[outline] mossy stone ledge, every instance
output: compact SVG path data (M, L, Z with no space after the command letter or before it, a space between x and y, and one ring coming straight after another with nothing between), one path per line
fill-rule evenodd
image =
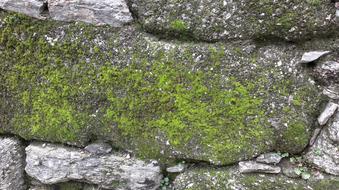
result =
M308 143L315 118L322 100L317 87L297 63L303 51L290 44L279 44L260 47L255 44L217 44L170 42L160 41L140 31L138 27L133 25L118 29L107 27L96 27L80 23L66 23L51 21L40 21L16 14L0 11L0 98L0 132L18 135L28 140L34 139L82 146L90 141L98 139L111 142L113 146L133 151L140 157L164 160L169 158L207 161L214 164L230 164L240 160L249 159L262 153L273 150L292 153L300 153ZM179 23L172 24L185 31L186 26Z

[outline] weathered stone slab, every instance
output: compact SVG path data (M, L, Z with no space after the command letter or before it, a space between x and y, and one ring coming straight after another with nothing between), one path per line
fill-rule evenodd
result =
M327 175L320 172L314 172L310 171L311 177L307 180L302 180L300 177L296 178L291 178L281 174L242 174L234 167L229 167L217 169L208 167L206 168L194 168L179 175L177 177L174 181L174 189L179 190L205 190L209 189L226 190L254 190L258 189L263 190L275 190L290 189L311 190L339 189L339 178Z
M86 182L92 184L96 184L108 189L123 189L148 190L155 189L160 185L160 181L162 177L160 173L160 167L152 163L148 163L132 158L128 158L127 155L116 153L99 156L93 156L89 153L80 149L61 146L51 144L33 143L26 148L26 162L27 164L25 169L28 175L44 184L55 184L68 181L75 180Z
M237 39L261 38L272 37L290 40L298 40L329 34L333 35L336 30L336 25L333 21L335 18L335 10L333 5L328 1L294 1L286 0L272 1L267 0L263 1L253 0L228 0L220 1L204 0L186 1L168 0L159 0L155 1L147 0L131 0L134 11L145 28L150 32L168 35L173 35L178 38L183 36L190 38L206 41L227 41Z
M273 166L266 164L264 164L252 161L242 161L244 162L239 162L239 172L242 173L267 173L276 174L281 172L281 168L277 166Z
M0 190L26 190L25 186L24 165L24 157L25 157L23 148L21 143L18 139L14 138L0 137Z
M43 19L46 17L41 14L47 9L47 3L46 5L47 0L0 0L0 8L11 11L13 11L28 15L29 16L41 19Z
M101 25L108 24L115 27L120 27L125 24L131 22L133 18L129 10L125 0L48 0L49 13L52 19L63 21L81 21L97 25Z
M308 52L304 53L301 59L300 63L308 63L313 62L317 60L323 56L330 53L330 51L310 51L312 52Z

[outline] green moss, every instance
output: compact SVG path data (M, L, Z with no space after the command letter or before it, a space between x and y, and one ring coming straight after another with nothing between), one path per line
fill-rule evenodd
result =
M6 130L28 139L39 139L48 141L78 144L84 144L88 141L95 138L110 140L118 147L135 150L138 155L147 158L168 158L174 151L186 153L183 157L225 164L231 163L272 149L272 144L276 141L274 128L269 128L268 118L276 116L279 112L267 114L267 100L273 93L279 97L289 95L292 81L280 82L272 89L266 86L270 83L265 75L258 77L257 72L270 73L275 71L261 67L254 71L255 76L249 76L252 80L248 80L238 73L227 69L232 69L224 63L226 48L222 46L208 48L208 64L202 66L194 62L189 48L183 53L185 58L176 58L179 50L175 49L171 51L156 50L152 58L148 57L149 52L145 53L141 47L130 47L117 50L121 54L113 55L111 50L120 48L119 33L111 28L97 28L82 24L67 24L55 22L33 20L16 14L3 14L5 25L0 31L0 43L2 47L0 57L3 61L0 65L2 73L1 92L8 92L8 98L1 102L1 108L11 114L0 117L6 121ZM308 138L300 132L307 130L307 123L303 123L305 119L298 116L291 120L282 140L287 146L296 143L304 147ZM299 104L291 108L287 116L296 114L303 105L301 98ZM96 37L104 35L107 46L99 46L95 41ZM127 63L117 64L122 54ZM183 24L179 22L174 24L177 29L182 30ZM64 35L54 34L62 28Z
M188 27L186 23L182 20L175 20L170 23L170 28L175 31L180 32L186 32L188 29Z

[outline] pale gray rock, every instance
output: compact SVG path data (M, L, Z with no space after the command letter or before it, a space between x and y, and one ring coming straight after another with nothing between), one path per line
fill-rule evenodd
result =
M312 136L310 140L309 145L311 145L312 146L315 142L321 131L321 128L316 128L313 132Z
M328 130L327 128L329 138L334 142L337 143L339 142L339 113L336 113L334 121L329 125Z
M0 8L11 11L13 11L28 15L29 16L41 19L44 19L43 13L47 7L47 3L46 5L47 0L0 0Z
M97 25L103 25L107 24L116 27L120 27L125 24L131 22L133 19L125 0L63 0L48 0L49 11L51 18L56 20L63 21L81 21Z
M263 154L256 158L256 161L261 163L272 164L278 164L281 160L283 158L280 154L276 153L265 153L267 154Z
M24 153L22 145L18 139L14 138L10 138L4 137L5 138L0 138L0 189L3 190L24 190L25 188L25 183L24 178L25 180L24 171Z
M338 104L331 102L329 102L326 106L324 110L318 118L318 120L317 118L319 124L321 125L325 125L329 119L331 117L332 117L335 112L338 108Z
M125 189L142 190L150 190L158 188L162 177L159 166L154 163L147 163L143 161L128 157L121 153L114 153L107 155L100 156L94 155L80 149L48 144L44 148L42 143L33 143L26 148L26 174L44 184L56 184L61 182L74 181L79 181L91 184L96 184L104 188L119 190Z
M281 172L281 168L277 166L273 166L256 162L252 161L242 161L244 162L239 162L239 169L240 173L267 173L276 174Z
M301 59L300 63L308 63L313 62L317 60L321 57L330 53L330 51L310 51L312 52L308 52L304 53Z
M324 87L323 94L330 98L335 100L339 99L339 86L337 85L332 85L330 86L329 86L325 88Z
M319 136L317 140L306 155L305 156L307 162L324 171L329 174L335 175L339 175L339 151L337 145L332 142L329 138L325 130L323 130Z
M101 142L96 142L98 143L93 143L86 146L84 149L89 152L93 154L101 155L103 154L107 154L111 152L112 151L112 147L109 144Z
M185 171L185 167L186 168L184 164L178 164L178 165L166 168L166 171L169 173L180 173Z

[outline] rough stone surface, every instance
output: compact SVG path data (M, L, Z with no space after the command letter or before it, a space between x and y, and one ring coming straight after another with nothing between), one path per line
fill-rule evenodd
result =
M280 154L276 153L265 153L267 154L263 154L256 158L256 161L261 163L272 164L278 164L281 160L283 158Z
M312 164L330 174L337 175L339 175L339 152L337 143L339 139L339 133L338 135L339 127L339 114L337 113L335 117L321 133L314 144L310 149L306 156L305 156L308 162Z
M129 10L125 0L48 0L49 13L52 19L63 21L81 21L98 25L108 24L115 27L120 27L125 24L131 22L133 18Z
M14 138L0 137L0 190L25 190L25 183L24 178L25 180L24 171L24 153L22 145L19 140Z
M329 85L335 83L339 83L339 63L335 61L327 61L317 66L315 69L316 76L315 76L318 80L327 85Z
M326 106L322 113L321 114L318 118L318 123L321 125L325 125L330 118L331 117L332 117L335 112L338 108L338 104L331 102L329 102Z
M47 10L46 4L47 0L0 0L0 8L3 9L11 11L19 12L27 15L33 17L41 19L47 18L43 15L43 12Z
M323 56L330 53L330 51L310 51L312 52L308 52L304 53L301 59L300 63L308 63L313 62L317 60Z
M227 41L234 39L273 38L281 38L289 40L297 40L310 38L310 37L336 33L335 14L335 10L330 1L301 1L281 0L277 1L259 0L229 0L219 1L207 0L185 1L169 0L131 0L134 11L142 24L149 32L174 35L175 37L186 36L196 39L206 41L216 41L220 40Z
M48 144L44 146L40 143L33 143L26 148L26 166L25 170L28 175L44 184L54 184L74 180L82 181L92 184L97 184L108 189L124 189L147 190L155 189L160 185L160 181L162 177L160 173L160 167L155 165L152 163L146 163L142 161L131 158L127 158L126 155L115 153L108 155L99 156L94 156L80 149Z
M239 162L239 169L240 173L267 173L276 174L281 172L281 168L277 166L273 166L256 162L252 161L246 161L242 162Z
M339 86L337 85L332 85L330 86L329 86L325 88L324 87L323 94L325 95L332 99L338 100L339 98Z
M294 190L298 189L303 190L326 190L324 189L333 190L339 188L339 179L334 177L329 176L318 172L311 172L311 178L306 181L299 178L290 178L285 176L281 174L259 174L241 174L236 168L232 167L230 168L217 169L209 168L195 168L181 174L175 179L174 184L174 188L177 190L205 190L209 189L218 190L253 190L257 189L264 190L276 190L289 189Z
M93 143L86 146L84 149L89 152L93 154L101 155L103 154L107 154L111 152L112 151L112 147L108 144L107 143L97 142L98 143Z
M199 160L217 164L230 164L253 158L267 152L278 151L296 154L301 152L308 144L319 109L323 101L318 87L298 62L308 47L317 48L334 49L333 41L322 44L318 41L308 42L307 46L284 43L258 45L253 42L240 44L204 43L169 41L162 41L141 31L139 27L127 26L123 28L101 27L79 23L69 23L37 20L18 15L0 12L1 29L0 60L6 60L0 63L0 90L2 131L18 135L28 140L34 139L83 146L96 139L112 143L115 147L132 151L138 156L155 159L178 159Z

